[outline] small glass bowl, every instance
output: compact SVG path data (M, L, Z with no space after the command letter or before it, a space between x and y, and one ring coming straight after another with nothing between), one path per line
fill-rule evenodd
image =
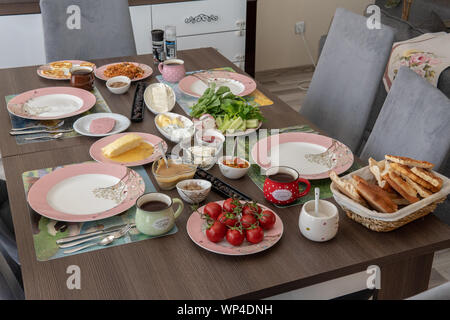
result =
M208 170L212 168L217 162L218 155L221 150L213 147L192 144L190 140L186 140L181 143L181 145L183 152L183 159L187 162L196 165L200 168L204 170Z
M178 182L189 179L193 178L197 170L197 166L178 157L169 156L168 160L170 164L184 165L185 169L180 171L175 174L169 176L165 175L161 175L157 173L159 166L166 166L164 159L161 158L153 163L152 168L152 172L160 188L167 191L175 188Z

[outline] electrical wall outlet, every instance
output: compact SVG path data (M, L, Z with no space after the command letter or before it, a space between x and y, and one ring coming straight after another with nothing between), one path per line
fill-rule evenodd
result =
M303 34L305 31L305 23L304 21L300 21L295 24L295 33L298 34Z

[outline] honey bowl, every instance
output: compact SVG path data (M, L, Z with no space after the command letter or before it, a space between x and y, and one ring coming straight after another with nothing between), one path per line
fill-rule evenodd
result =
M166 191L174 189L179 182L185 180L193 178L197 169L197 165L192 164L188 162L184 161L181 158L169 156L168 159L168 168L166 165L165 160L161 158L153 163L152 168L152 172L158 184L161 189Z

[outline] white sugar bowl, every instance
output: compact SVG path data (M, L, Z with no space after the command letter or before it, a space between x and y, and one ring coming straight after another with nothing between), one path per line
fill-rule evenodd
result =
M329 201L319 200L319 209L317 213L315 213L315 201L313 200L304 204L301 210L299 218L299 225L300 231L307 239L318 242L324 242L332 239L337 235L339 220L339 216L337 207Z

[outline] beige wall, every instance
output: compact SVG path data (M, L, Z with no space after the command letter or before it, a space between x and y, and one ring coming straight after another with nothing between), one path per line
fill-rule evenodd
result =
M294 31L294 26L297 21L305 21L306 31L305 35L313 54L314 59L317 59L318 51L318 43L321 36L327 33L336 8L341 7L348 9L358 14L362 14L368 4L374 3L374 0L258 0L258 13L257 30L256 53L256 70L260 71L306 65L312 65L300 35L296 35Z

